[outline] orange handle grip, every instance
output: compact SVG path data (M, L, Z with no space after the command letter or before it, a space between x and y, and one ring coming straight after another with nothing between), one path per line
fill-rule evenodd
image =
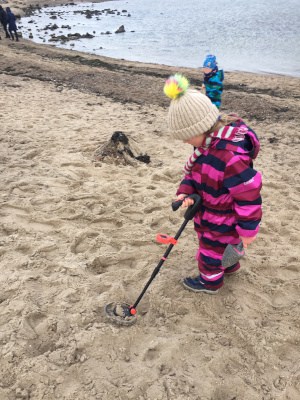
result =
M173 244L173 245L177 244L177 240L173 237L169 236L165 234L161 234L159 232L156 236L156 240L158 243L167 244Z

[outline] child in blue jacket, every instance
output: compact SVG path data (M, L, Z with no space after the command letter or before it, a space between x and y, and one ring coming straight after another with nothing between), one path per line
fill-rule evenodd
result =
M15 33L16 41L20 40L18 38L16 22L16 18L14 14L8 6L6 9L6 11L8 27L9 32L12 40L14 40L14 34L12 33Z
M218 69L216 58L214 55L209 54L206 57L203 64L204 82L205 89L206 95L217 108L219 109L221 105L221 97L223 89L224 71Z

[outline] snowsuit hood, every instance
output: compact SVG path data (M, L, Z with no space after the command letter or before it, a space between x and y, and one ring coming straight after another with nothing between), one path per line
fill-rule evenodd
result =
M255 132L246 125L242 120L239 120L230 125L233 129L229 139L223 138L219 139L215 138L211 144L212 149L213 148L231 151L237 154L247 155L253 160L257 157L260 147L259 141L257 136ZM233 135L235 138L231 139Z

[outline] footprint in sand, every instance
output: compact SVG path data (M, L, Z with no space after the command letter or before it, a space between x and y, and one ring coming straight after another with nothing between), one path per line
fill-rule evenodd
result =
M161 173L154 173L151 178L152 181L155 182L167 182L176 183L178 180L177 176L173 172L173 176L170 175L169 172L163 172Z
M149 206L143 209L144 213L149 214L153 213L153 212L157 211L161 212L161 211L163 207L162 205L162 207L158 206Z
M15 365L14 367L14 363L10 362L3 357L1 357L0 369L1 383L1 388L9 388L15 384L16 380L16 375L14 371Z
M54 341L55 332L49 328L51 324L49 322L47 315L39 311L33 311L25 316L22 322L22 327L20 333L21 337L25 338L28 342L28 346L26 346L26 352L32 357L38 356L44 354L45 352L54 350L55 346L55 339Z
M0 209L5 215L14 214L15 214L16 210L19 214L23 215L26 215L30 213L30 209L27 207L23 207L17 206L13 204L7 203L3 203L5 204L0 205Z
M75 254L82 253L83 253L90 249L92 240L100 234L98 232L90 231L85 231L87 232L82 232L75 237L70 247L71 252Z
M161 346L157 343L152 343L148 348L145 353L143 359L145 361L152 361L159 358L160 356L161 350Z
M87 264L87 270L96 275L99 275L104 273L107 272L108 267L109 266L104 263L102 258L100 257L95 257L92 262L88 263Z
M287 282L284 285L285 287L280 288L276 290L276 294L275 295L271 297L271 302L272 306L276 309L291 309L294 305L294 307L298 307L299 306L299 302L298 298L299 290L297 287L297 283L296 281L294 286L293 283Z
M41 155L41 153L40 149L36 149L32 150L28 152L23 156L21 157L26 160L30 160L36 157L36 156Z

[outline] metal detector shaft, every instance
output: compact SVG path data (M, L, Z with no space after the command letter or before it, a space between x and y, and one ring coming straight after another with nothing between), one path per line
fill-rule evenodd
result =
M167 249L163 256L160 260L158 264L152 273L151 277L150 278L146 284L143 290L136 301L132 307L136 308L151 283L159 272L164 262L167 258L171 251L174 245L175 244L170 244ZM185 227L189 221L190 220L185 220L182 224L180 228L174 238L176 240L179 238Z
M176 241L180 236L188 223L195 215L199 209L201 201L200 195L195 194L188 196L194 200L194 204L188 208L184 216L185 219L174 238ZM152 273L152 274L141 293L134 304L134 305L129 308L135 309L141 300L145 293L148 288L160 270L164 262L167 258L173 248L174 244L170 244L167 249L163 256L160 260L158 264ZM183 201L177 202L177 204L180 202L180 205L174 207L174 202L172 207L174 211L179 208Z

